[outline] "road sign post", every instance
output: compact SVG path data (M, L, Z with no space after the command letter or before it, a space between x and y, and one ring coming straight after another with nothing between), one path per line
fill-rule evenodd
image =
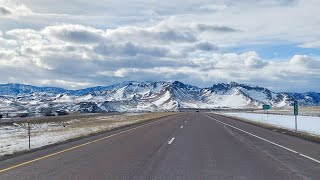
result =
M265 114L266 112L267 116L267 122L268 120L268 110L271 109L271 105L265 104L264 104L262 108L263 108Z
M297 122L298 108L298 102L296 101L294 101L294 108L295 122L295 130L297 133Z

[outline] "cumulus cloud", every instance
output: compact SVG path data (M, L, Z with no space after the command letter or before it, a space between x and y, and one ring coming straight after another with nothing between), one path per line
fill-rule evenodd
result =
M235 32L239 31L239 30L232 28L233 27L223 26L210 25L204 24L198 24L197 26L198 30L203 31L210 31L222 33Z
M71 87L72 89L77 88L92 86L94 84L87 82L77 82L69 81L58 79L41 79L43 80L39 80L39 83L43 85L51 86L66 87Z
M199 43L195 45L196 49L198 49L204 51L211 51L218 50L218 47L212 43L208 42L202 42L200 43Z
M228 6L225 4L205 4L207 5L203 5L199 7L200 10L209 11L215 11L213 12L223 10L227 8Z
M318 59L311 58L310 56L304 55L294 55L289 62L290 64L291 65L299 67L302 67L310 69L320 69L320 60Z
M188 1L174 0L170 1L173 8L167 6L167 2L157 1L147 3L137 0L132 0L130 8L123 4L127 2L111 0L108 4L99 1L81 2L74 0L57 2L53 0L47 0L44 4L34 0L29 0L24 5L10 1L3 1L0 10L0 82L22 82L38 84L63 86L69 88L110 84L125 80L178 80L197 85L209 86L214 82L238 81L246 83L266 82L262 85L273 87L274 83L293 87L289 84L299 79L301 85L309 84L310 89L316 89L315 82L320 82L319 54L315 53L309 56L299 55L288 58L281 57L274 59L267 59L265 54L272 54L271 50L258 54L259 48L242 48L247 46L253 47L257 44L261 45L276 46L278 42L284 42L288 44L300 44L299 47L308 48L319 48L319 44L315 39L320 36L318 9L320 1L278 0L262 1L246 0L242 1L222 0L214 4L210 0ZM270 81L266 80L265 76L270 77ZM86 11L82 12L85 5Z
M18 5L10 4L10 6L0 6L0 15L7 16L26 16L32 14L32 10L26 6L24 5Z
M118 41L142 41L163 43L182 42L195 42L197 39L194 33L191 32L187 30L174 29L163 27L157 26L155 26L150 28L128 27L124 27L113 29L108 29L106 33L107 38L111 40Z
M267 61L262 60L257 53L253 51L249 51L241 54L231 53L214 53L210 56L216 63L216 67L224 69L232 68L235 69L248 69L246 68L255 69L260 69L268 65Z
M66 25L52 26L47 27L41 31L43 34L50 38L52 37L57 39L58 40L75 43L96 43L103 40L104 36L103 37L104 32L101 30L86 26L81 25L77 25L67 24Z
M245 53L241 55L244 56L244 62L245 66L252 68L259 68L257 69L265 67L268 63L267 62L262 60L256 52L247 52L249 53Z
M15 7L14 8L14 15L21 16L27 16L33 14L32 10L28 7L27 6L22 4L23 5L19 5Z
M16 39L25 40L36 40L36 39L40 40L42 39L42 35L37 31L32 29L12 29L14 30L10 30L5 33L7 35L11 36Z
M202 53L206 54L207 53L213 52L217 52L219 51L219 47L216 45L210 42L200 42L198 43L189 45L183 48L180 53L181 56L185 56L185 54L199 54L196 56L198 56Z
M216 46L209 42L201 42L194 44L190 43L190 47L194 47L198 49L185 54L180 58L176 58L168 47L172 48L176 45L170 46L146 46L129 42L99 41L96 43L65 43L70 41L51 39L52 33L47 34L42 31L44 30L36 31L29 30L13 30L5 34L19 42L15 49L10 51L2 49L0 52L0 68L2 73L6 73L7 80L0 78L0 81L15 81L46 85L53 85L68 88L80 88L95 85L102 85L114 83L127 80L161 80L168 81L179 80L187 83L199 85L210 85L213 80L218 82L233 81L247 82L254 77L255 81L264 80L266 75L273 78L275 82L279 82L290 77L292 80L296 78L291 76L293 67L300 66L305 68L299 72L314 71L313 76L320 67L315 66L316 60L312 58L304 56L295 56L287 62L279 63L270 63L260 57L258 53L251 51L243 53L222 53L215 50ZM26 34L27 38L23 38L21 34ZM31 80L26 77L33 77ZM103 34L103 30L98 31ZM22 67L30 67L25 69Z
M294 56L286 63L271 63L261 58L257 52L251 51L240 53L222 53L216 45L211 42L206 41L193 43L194 42L186 43L176 42L173 44L156 44L140 43L142 39L130 39L114 41L109 38L105 30L78 25L57 25L48 27L38 31L30 29L16 29L5 32L5 41L16 41L15 48L9 51L4 49L0 50L0 69L7 66L6 70L19 71L15 76L15 81L24 80L24 82L36 83L46 85L57 85L69 88L83 87L97 84L101 85L113 83L126 80L163 80L168 81L179 80L198 85L206 84L207 82L211 83L212 79L219 82L230 81L248 82L253 76L255 80L264 79L266 75L270 76L276 81L280 81L291 76L292 67L301 67L305 68L300 72L314 71L313 76L319 68L317 59L306 56ZM37 78L26 82L26 75L31 72L36 74ZM85 37L79 40L78 36L70 35L71 32L83 33ZM136 38L140 36L139 33L130 35ZM32 67L28 70L18 69L23 67ZM181 54L178 57L174 54Z
M145 47L136 45L130 42L123 44L111 44L111 45L106 43L104 44L99 44L99 45L95 47L95 51L99 53L100 54L106 55L121 56L134 56L144 54L142 55L147 55L159 57L163 57L167 55L169 51L168 50L164 48L152 47Z
M245 65L252 68L261 68L267 65L267 62L263 61L259 58L254 57L250 57L246 59L245 60Z
M0 6L0 15L8 15L12 14L11 10L9 8L2 6Z
M16 46L17 45L17 41L15 40L8 40L1 37L0 38L0 45L4 46L2 47L7 46Z
M312 42L307 42L299 45L299 47L306 48L320 48L320 41L314 41Z

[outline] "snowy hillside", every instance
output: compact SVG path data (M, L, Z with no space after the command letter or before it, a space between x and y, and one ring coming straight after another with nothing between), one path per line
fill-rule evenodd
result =
M298 100L301 105L320 105L320 93L308 92L310 93L279 93L273 92L265 88L255 86L240 84L233 82L226 84L224 83L216 84L208 88L201 88L176 81L174 82L126 82L110 86L103 86L95 87L79 90L68 90L60 88L50 87L41 87L19 84L6 84L0 85L0 113L12 112L37 113L42 114L55 112L58 110L64 110L70 112L128 112L151 111L175 111L181 108L254 108L261 107L262 104L269 104L275 107L279 107L291 105L293 100Z

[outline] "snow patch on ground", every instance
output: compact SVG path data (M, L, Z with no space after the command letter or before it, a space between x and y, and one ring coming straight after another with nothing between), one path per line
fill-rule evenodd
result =
M81 118L64 121L39 123L31 124L31 147L32 149L41 147L47 145L53 144L75 138L99 132L108 130L122 126L131 124L168 115L170 113L128 113L121 115L113 115ZM28 150L28 136L27 123L15 123L11 125L0 125L0 156L2 156L15 153L16 152Z
M235 117L242 118L250 121L263 123L273 125L282 128L290 130L294 130L295 128L295 117L292 115L278 115L268 114L248 113L237 112L234 112L230 113L222 113L220 114ZM320 135L320 117L304 116L298 116L298 131L301 131L309 133L315 135Z
M171 98L170 92L168 91L166 91L164 95L162 97L155 101L154 101L153 105L154 104L157 106L159 106L163 104Z

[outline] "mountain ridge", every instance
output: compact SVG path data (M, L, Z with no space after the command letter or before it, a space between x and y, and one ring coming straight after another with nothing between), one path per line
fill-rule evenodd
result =
M115 83L117 84L103 86L103 85L98 86L94 86L80 89L77 89L73 90L60 87L50 86L40 86L28 84L18 83L4 83L0 84L0 95L4 95L4 91L2 90L7 87L18 86L29 87L39 89L57 89L56 91L60 90L65 92L69 92L76 93L80 91L81 91L85 92L86 90L89 94L90 89L92 91L96 90L107 89L113 87L130 84L131 83L154 83L158 82L165 83L169 83L171 82L161 81L141 81L143 82L135 81L125 81L121 83ZM178 81L174 81L171 83L179 83L192 87L196 87L202 89L214 87L221 85L238 86L244 86L254 88L258 88L270 90L267 88L250 84L245 84L232 81L228 83L216 83L209 87L203 87L203 88L192 85ZM302 92L282 91L278 91L278 93L285 93L298 94L313 93L317 93L319 92L313 91ZM10 94L5 94L5 95L9 95Z
M150 111L176 111L183 108L259 108L264 104L269 104L275 107L280 107L292 105L293 100L297 100L300 105L309 106L320 105L320 93L314 92L301 93L279 92L274 92L266 88L252 85L241 84L236 82L224 83L218 83L208 87L202 88L177 81L172 82L158 81L147 81L143 82L131 81L124 82L108 86L100 86L92 87L76 90L71 90L55 87L42 87L20 84L0 84L0 112L12 112L43 113L49 111L65 110L71 112L108 112L112 111L123 112Z

